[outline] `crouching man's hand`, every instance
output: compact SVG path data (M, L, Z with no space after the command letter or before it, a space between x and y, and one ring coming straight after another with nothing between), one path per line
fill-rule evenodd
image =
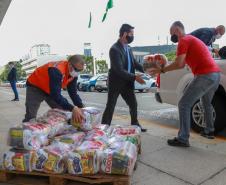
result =
M75 106L72 111L72 119L73 123L82 123L84 119L83 113L81 109L76 106Z

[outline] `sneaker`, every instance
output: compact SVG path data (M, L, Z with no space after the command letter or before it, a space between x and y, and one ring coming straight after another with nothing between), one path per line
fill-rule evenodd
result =
M190 146L189 142L186 143L179 141L177 137L173 138L175 139L168 139L167 143L169 143L167 144L171 146L182 147L190 147Z
M215 132L209 132L208 134L203 131L199 133L201 134L200 135L203 137L210 139L214 139L215 138L214 133Z
M10 100L13 101L19 101L18 97L17 99Z
M143 128L139 123L134 123L130 125L135 125L139 127L140 127L142 133L143 132L147 132L147 129Z

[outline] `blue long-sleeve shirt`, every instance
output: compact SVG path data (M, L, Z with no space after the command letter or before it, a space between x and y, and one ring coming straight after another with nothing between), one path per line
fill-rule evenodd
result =
M50 90L50 95L56 102L58 104L64 109L67 110L72 111L72 110L74 106L67 101L67 99L62 96L61 92L61 88L63 76L57 68L52 67L48 69L49 78ZM74 78L67 86L67 90L69 95L72 100L74 105L79 107L81 108L84 106L80 97L77 93L77 78Z
M207 46L211 46L211 48L214 41L215 43L216 36L215 38L216 34L215 28L201 28L199 29L198 29L190 33L192 35L204 42Z

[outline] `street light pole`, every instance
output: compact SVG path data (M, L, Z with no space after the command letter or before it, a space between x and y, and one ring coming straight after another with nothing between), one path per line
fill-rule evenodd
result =
M94 74L95 77L96 75L96 58L94 58L93 61Z

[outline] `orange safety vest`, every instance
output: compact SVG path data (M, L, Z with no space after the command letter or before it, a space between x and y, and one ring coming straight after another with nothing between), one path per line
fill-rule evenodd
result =
M67 86L74 78L70 77L69 72L68 65L68 61L60 61L56 62L50 62L44 65L39 67L29 76L28 81L31 85L35 85L34 86L39 88L48 94L50 94L50 88L49 81L48 68L53 67L57 68L61 73L63 77L61 86L62 88L66 88Z

